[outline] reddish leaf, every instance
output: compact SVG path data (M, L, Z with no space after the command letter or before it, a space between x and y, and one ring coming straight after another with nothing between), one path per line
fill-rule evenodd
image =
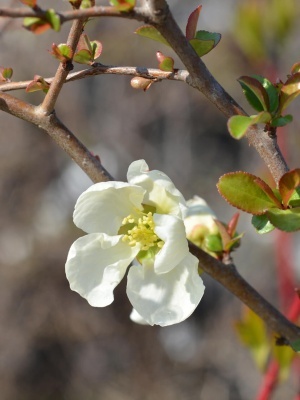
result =
M233 237L236 231L236 229L238 222L240 214L239 213L235 213L232 217L228 224L227 230L230 236Z
M295 169L293 170L288 172L284 174L281 178L279 182L279 191L282 198L283 203L284 207L287 207L290 199L292 195L296 188L300 186L300 169Z
M256 79L252 77L248 76L242 76L237 80L241 85L247 99L252 107L259 111L269 111L269 98L266 90L260 82Z
M44 20L40 18L34 17L26 17L25 19L24 17L23 24L24 28L30 31L35 34L40 34L51 28L51 24L47 21Z
M157 51L156 56L159 62L159 69L163 70L161 71L173 72L174 70L174 59L170 57L165 56L164 54L159 51Z
M32 92L42 90L46 93L48 90L50 86L50 84L44 80L44 78L38 75L34 75L34 80L30 82L28 86L26 88L26 92Z
M51 54L61 62L65 63L66 62L72 59L73 55L73 54L72 50L70 46L66 44L62 44L56 45L54 42L52 45L52 51L49 53Z
M186 27L186 36L187 40L190 40L194 38L195 37L197 25L199 17L202 7L202 5L200 5L190 14Z
M36 7L37 0L20 0L20 2L32 8Z
M280 95L280 109L281 111L285 109L296 97L300 95L300 73L298 72L290 77L281 88Z

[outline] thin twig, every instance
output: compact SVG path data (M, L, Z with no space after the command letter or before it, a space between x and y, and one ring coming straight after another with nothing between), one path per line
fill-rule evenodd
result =
M104 74L128 75L131 76L143 77L155 80L172 80L184 82L188 81L189 73L185 70L176 70L173 72L168 72L157 69L144 67L120 66L108 66L101 64L94 64L91 68L85 69L77 72L69 73L66 79L65 78L65 83L72 82L77 80ZM5 92L16 90L25 89L33 80L27 80L29 81L12 82L4 83L0 85L0 91ZM51 83L54 79L54 77L47 77L49 78L44 78L46 82Z
M54 110L55 104L65 81L70 71L73 67L71 60L66 63L60 63L55 76L45 97L43 101L38 110L45 115L49 115ZM74 54L81 35L85 20L75 20L72 24L69 35L68 34L67 44L71 49L73 54Z

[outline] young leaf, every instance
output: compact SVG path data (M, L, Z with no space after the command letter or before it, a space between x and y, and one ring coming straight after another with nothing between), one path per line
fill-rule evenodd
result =
M275 342L272 348L272 352L274 356L274 357L278 362L280 366L279 375L279 380L282 381L287 379L289 375L291 369L292 363L296 355L292 348L288 346L278 346Z
M263 234L268 233L275 229L275 228L270 222L267 215L265 214L261 214L263 215L254 215L251 220L252 224L259 234Z
M23 24L24 28L34 33L35 34L40 34L51 28L51 26L49 22L41 18L33 17L26 17L25 19L24 17Z
M277 228L283 231L289 232L293 232L299 230L300 230L300 207L295 208L283 210L275 209L270 209L267 211L267 215L271 223Z
M173 58L165 56L164 54L159 51L157 51L156 55L157 59L159 62L159 69L163 70L161 71L173 72L174 70L174 62Z
M20 0L23 4L28 6L32 8L36 7L37 0Z
M282 176L279 182L279 191L282 198L282 200L284 207L287 207L290 199L294 192L296 188L300 186L300 169L295 169L291 171L289 171Z
M269 354L270 348L270 340L268 336L267 329L264 323L251 309L245 308L245 311L242 320L237 322L235 325L236 330L241 341L249 348L256 363L258 367L262 370L265 368Z
M134 8L135 4L135 0L110 0L110 3L111 5L116 7L118 11L123 11L127 12L132 10Z
M55 10L51 9L48 9L46 12L46 19L50 24L52 28L52 29L58 32L60 29L61 24L60 23L60 18L58 14L56 14Z
M256 176L242 171L237 172L228 173L220 177L217 187L222 197L232 205L246 212L256 215L264 214L267 210L278 207L278 200L271 195L272 189L264 182Z
M160 33L156 28L150 25L146 25L136 29L135 33L141 36L143 36L154 40L162 43L168 46L170 46L169 44Z
M61 62L64 63L72 59L73 54L72 50L70 46L66 44L62 44L56 45L54 42L52 46L52 51L49 53L51 54Z
M82 49L75 53L73 60L78 63L83 64L90 65L93 63L93 59L92 55L90 51L86 49Z
M300 339L297 339L297 340L291 343L291 346L294 350L295 351L300 353Z
M270 106L269 102L269 98L266 90L260 82L255 78L248 76L241 76L238 80L248 101L253 108L258 111L264 111L262 110L268 111Z
M241 116L237 115L232 117L228 120L227 125L229 132L235 139L240 139L246 134L249 127L256 124L261 123L267 123L271 120L271 116L268 112L264 111L263 111L258 114L249 117L245 116Z
M272 119L271 124L271 126L276 127L281 127L286 125L291 122L292 122L293 118L293 116L289 114L288 115L282 116Z
M13 69L9 67L0 67L0 82L2 81L6 82L10 82L10 80L12 76L13 72Z
M291 74L293 75L299 72L300 72L300 62L298 62L294 64L293 65L291 69Z
M300 73L296 73L289 78L281 88L280 95L280 110L283 111L300 93Z
M92 41L91 40L90 45L92 49L93 61L97 59L101 55L103 47L102 48L102 43L98 41Z
M200 5L190 14L186 27L186 36L187 40L190 40L194 38L195 37L196 29L199 17L202 7L202 5Z
M210 52L214 47L214 41L212 40L201 40L194 38L196 39L192 39L189 41L191 45L199 57L201 57Z
M279 104L279 93L277 88L266 78L262 76L258 75L252 75L252 77L258 80L266 90L269 100L269 107L268 112L273 113L277 111Z
M214 43L214 47L216 47L218 43L219 43L221 39L221 35L220 33L210 32L203 30L201 30L196 32L195 38L200 40L203 41L211 41L211 39Z
M44 78L38 75L35 75L33 81L30 82L26 88L26 92L33 92L41 90L43 90L44 93L47 93L49 89L50 85L49 83L44 80Z

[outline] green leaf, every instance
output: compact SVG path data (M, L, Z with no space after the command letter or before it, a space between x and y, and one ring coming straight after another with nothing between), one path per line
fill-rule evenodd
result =
M60 23L60 18L58 14L57 15L54 9L48 9L46 12L46 19L50 24L53 30L58 31L56 32L60 31L61 24Z
M256 364L260 370L264 370L267 362L270 350L270 341L265 324L253 311L249 309L245 309L244 315L241 321L238 321L235 325L236 330L238 335L240 339L250 350L253 358Z
M53 42L51 54L61 62L65 63L66 62L72 59L73 54L72 50L70 46L66 44L61 44L57 45L54 43Z
M9 67L1 67L0 65L0 81L9 82L13 74L13 69Z
M116 7L118 11L123 11L127 12L132 10L134 8L136 0L110 0L110 3L111 5Z
M76 53L75 54L73 60L78 63L83 64L91 65L93 63L93 59L92 55L90 51L86 49L81 49L83 50L80 50Z
M92 47L93 61L97 59L101 55L103 47L102 48L102 43L98 41L91 41L90 43L91 49Z
M255 78L248 76L241 76L238 80L248 101L253 108L258 111L268 111L270 107L268 94L266 90L260 82Z
M164 54L159 51L157 51L156 56L159 62L159 69L163 70L161 71L173 72L174 70L174 62L173 58L165 56Z
M223 251L223 246L222 241L220 235L214 235L213 234L205 236L204 241L204 248L208 250L209 252L218 253Z
M281 111L285 109L300 93L300 73L296 73L289 78L281 88L280 95L280 109Z
M300 188L298 187L297 187L292 194L288 203L288 206L292 208L299 207L300 207Z
M287 206L291 197L295 191L296 188L300 186L300 169L295 169L291 171L289 171L282 176L279 182L279 191L282 198L282 200L284 207L288 207Z
M293 118L293 116L289 114L288 115L282 116L272 119L271 124L271 126L277 127L281 127L286 125L291 122L292 122Z
M200 40L203 41L211 41L211 39L214 43L214 48L219 43L221 39L221 35L220 33L210 32L203 30L201 30L196 32L195 38Z
M146 25L139 28L135 31L135 33L141 36L143 36L162 43L168 46L170 46L168 42L166 40L156 28L150 25Z
M297 340L291 343L291 347L295 350L293 351L300 352L300 339L297 339Z
M275 228L270 222L267 215L265 214L261 214L263 215L254 215L252 218L252 224L259 234L263 234L268 233L275 229Z
M266 78L262 76L258 75L252 75L252 77L258 80L266 90L269 100L269 107L268 112L273 113L277 111L279 104L279 93L277 88Z
M198 39L191 39L189 42L199 57L201 57L210 52L214 47L214 41L212 40L203 41Z
M297 208L283 210L275 209L270 209L267 211L267 215L271 223L277 228L283 231L288 232L293 232L299 230L300 230L300 207L295 207Z
M273 352L274 357L278 362L280 367L279 374L279 380L282 381L287 379L289 375L292 363L295 356L295 353L291 347L287 346L279 346L275 344L272 349L272 354Z
M246 134L249 127L256 124L261 123L267 123L271 120L271 116L268 112L264 111L260 113L249 117L245 116L234 116L229 119L227 124L229 132L235 139L240 139Z
M200 5L190 14L186 27L186 36L187 40L190 40L194 38L195 37L196 29L199 17L202 7L202 5Z
M228 173L220 177L217 187L220 193L230 204L246 212L257 215L265 213L269 209L278 207L278 201L271 188L266 183L256 176L242 171L237 172Z

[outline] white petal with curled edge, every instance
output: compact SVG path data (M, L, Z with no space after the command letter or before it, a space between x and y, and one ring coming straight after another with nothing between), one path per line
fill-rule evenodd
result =
M178 189L176 188L171 180L167 175L160 171L156 170L149 171L149 168L147 164L144 160L137 160L130 165L128 170L127 177L129 183L143 187L146 191L143 203L149 205L156 207L156 211L161 214L173 214L182 217L183 212L186 208L185 203L185 199Z
M131 214L135 214L138 210L142 210L142 203L145 191L141 187L121 182L103 182L93 185L81 194L76 203L73 218L76 225L86 232L90 233L103 232L110 235L116 235L122 223L123 218Z
M113 291L122 279L130 262L134 259L139 250L139 246L131 247L122 242L122 235L111 237L105 234L99 234L93 233L82 237L76 240L72 245L69 252L65 268L67 278L70 284L70 288L78 293L88 301L91 306L98 307L103 307L112 303L114 298Z
M145 321L135 309L132 309L132 311L130 315L130 318L132 321L141 325L149 325L147 321Z
M138 314L147 322L151 325L155 325L166 326L178 323L183 321L191 315L199 303L204 293L205 288L202 280L198 274L198 259L189 253L176 267L166 274L156 274L151 264L143 265L133 265L130 269L128 274L127 289L127 295L132 305Z
M188 243L186 237L185 227L183 221L178 217L171 215L166 215L154 214L153 218L155 225L154 231L158 236L161 239L165 242L163 246L156 256L154 263L154 268L156 273L166 273L173 269L189 252Z

